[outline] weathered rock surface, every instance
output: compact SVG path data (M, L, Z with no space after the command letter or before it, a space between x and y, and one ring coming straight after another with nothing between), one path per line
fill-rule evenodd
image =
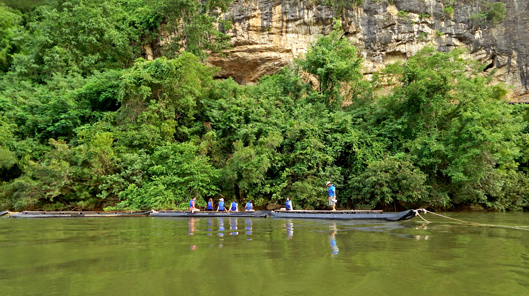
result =
M446 51L459 47L467 48L471 57L489 65L486 71L495 71L495 80L514 86L511 100L529 100L529 0L500 0L506 4L507 12L504 20L497 24L488 23L479 25L469 17L485 9L485 0L469 0L461 1L439 0L365 0L362 5L348 7L339 12L332 7L315 4L323 1L275 0L236 0L223 18L232 20L234 27L227 33L232 36L233 48L223 57L216 55L209 58L208 63L222 68L219 77L232 77L241 84L254 82L264 75L274 73L306 52L310 45L319 35L326 34L332 29L333 17L341 17L346 37L350 39L365 59L364 70L366 74L376 71L389 63L408 58L427 45L432 45L441 51ZM450 5L455 9L451 16L446 8Z

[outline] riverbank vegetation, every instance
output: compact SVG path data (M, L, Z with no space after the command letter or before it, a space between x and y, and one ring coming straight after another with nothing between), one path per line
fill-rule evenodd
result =
M494 210L520 210L528 207L528 112L524 106L506 104L504 86L493 84L478 65L466 60L462 51L442 53L427 47L404 63L394 64L366 79L361 73L362 61L337 26L329 35L319 38L305 56L272 76L265 76L255 85L242 86L230 79L213 79L217 70L204 65L202 60L210 50L221 50L228 46L226 36L213 27L217 13L227 7L228 1L211 1L203 5L174 0L158 1L62 1L54 0L31 8L0 5L0 209L168 209L185 208L190 197L198 196L198 205L204 205L207 198L251 199L258 208L271 203L282 203L289 195L298 208L324 208L326 203L326 180L336 184L340 206L359 209L425 207L444 209L473 206ZM168 28L177 36L151 60L141 59L146 45L159 38Z

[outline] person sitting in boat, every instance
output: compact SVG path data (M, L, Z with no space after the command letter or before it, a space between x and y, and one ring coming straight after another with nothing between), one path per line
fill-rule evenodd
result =
M252 212L254 211L252 202L249 199L245 207L245 210L248 212Z
M236 201L237 200L233 200L233 202L231 204L230 210L228 211L233 212L238 212L238 205Z
M196 209L196 197L194 196L191 200L189 206L189 210L193 213L200 211L197 207Z
M292 202L289 197L287 197L286 202L285 210L290 211L288 210L293 210L293 207Z
M225 199L221 198L220 197L217 209L217 211L226 211L224 200Z
M328 187L328 196L329 206L332 206L332 211L336 211L336 208L335 208L337 200L336 197L336 189L334 185L329 181L326 183Z
M209 211L213 211L214 210L213 206L213 202L212 198L210 198L207 204L207 209L205 210Z

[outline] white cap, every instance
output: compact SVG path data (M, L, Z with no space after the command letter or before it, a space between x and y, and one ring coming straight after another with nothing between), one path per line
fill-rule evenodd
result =
M325 184L328 185L332 183L329 181Z

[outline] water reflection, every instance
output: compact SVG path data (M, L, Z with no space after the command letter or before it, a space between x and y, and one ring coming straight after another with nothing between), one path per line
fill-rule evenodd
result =
M224 218L220 217L218 219L217 217L218 223L218 231L219 231L218 235L219 237L223 237L224 235L223 231L225 230L224 225Z
M190 218L188 223L189 227L189 230L188 235L194 235L195 230L196 232L195 226L195 222L198 226L199 219L191 218ZM190 245L190 250L194 251L198 247L194 244Z
M239 234L237 230L238 230L238 219L234 217L231 217L230 220L230 230L232 230L231 235L237 235Z
M402 232L410 229L409 223L397 222L386 222L374 224L366 224L365 225L366 221L349 221L346 223L342 224L343 228L341 229L346 231L351 230L366 232L375 233L379 232L386 233L393 236L410 239L428 239L428 237L417 237L416 235ZM413 226L414 229L428 230L427 226L423 224L418 226Z
M208 224L207 233L208 231L207 235L210 236L211 236L211 232L213 231L213 220L212 218L208 218Z
M247 236L251 236L252 235L252 231L253 223L252 219L248 218L245 221L245 226L246 234ZM246 239L249 240L251 240L251 238Z
M337 245L335 236L337 232L337 230L336 223L332 223L334 224L330 226L331 233L329 236L329 240L331 251L331 256L334 257L338 255L339 251L339 249Z
M173 294L190 295L213 294L217 295L262 294L265 286L267 294L292 295L346 295L350 294L367 295L401 295L418 294L441 295L528 295L529 239L525 231L459 225L442 220L424 227L418 219L402 222L305 220L269 219L239 217L240 236L230 236L229 218L211 217L195 218L155 218L28 220L0 219L0 281L3 295L42 295L44 290L49 295L134 295L138 294L157 295ZM491 224L529 225L529 214L489 213L483 219L472 213L453 213L455 217ZM295 223L296 239L287 240L293 233ZM219 232L227 235L219 238ZM221 241L224 247L218 248Z
M194 235L195 230L196 231L195 227L195 223L198 223L199 219L194 220L196 219L194 218L190 218L188 222L189 228L189 229L188 235Z
M310 229L320 233L320 239L324 239L328 237L328 248L330 247L332 257L338 256L342 247L342 254L346 245L338 245L336 237L339 227L341 236L345 237L349 231L357 231L374 233L381 232L394 236L417 240L430 240L430 236L412 231L410 229L425 231L430 227L424 224L391 222L377 223L369 223L373 221L313 221L309 222L305 221L298 221L294 219L280 220L270 220L273 223L261 223L269 220L257 220L252 218L228 217L209 217L205 218L191 218L187 221L188 227L188 236L218 237L219 241L216 242L210 241L208 246L216 245L220 248L224 247L227 243L235 243L225 236L237 236L240 234L239 227L239 219L241 223L241 231L244 231L245 240L249 241L257 239L254 236L254 227L261 227L270 224L275 224L276 226L265 231L280 231L287 240L293 240L294 232L294 222L297 222L298 232L298 239L304 239L302 235L308 224ZM192 241L189 245L193 251L200 245L197 241ZM205 220L200 224L200 219Z

